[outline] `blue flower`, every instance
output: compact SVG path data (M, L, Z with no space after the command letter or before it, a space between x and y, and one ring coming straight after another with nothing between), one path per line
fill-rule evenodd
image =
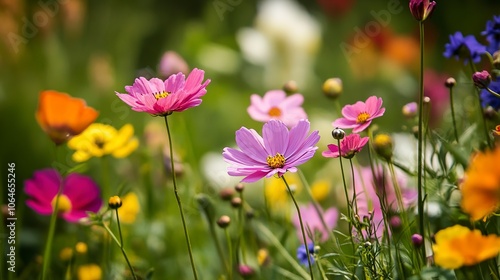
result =
M442 54L447 58L455 57L456 61L457 60L463 59L466 65L471 57L474 63L479 63L481 59L480 56L486 52L486 47L479 43L473 35L469 35L464 37L461 32L457 32L453 35L450 35L450 43L445 44L445 52Z
M494 16L492 20L487 21L486 26L486 30L482 32L481 31L481 35L486 36L486 38L489 43L487 50L492 54L497 51L500 50L500 16Z
M308 260L307 253L305 245L304 246L303 244L299 246L297 250L297 259L298 259L300 264L307 266L309 265ZM309 242L308 247L310 258L311 264L315 263L314 262L314 244Z
M496 110L500 110L500 98L490 93L485 89L482 89L480 95L481 103L483 108L490 106ZM494 81L490 83L488 87L493 91L500 93L500 81Z

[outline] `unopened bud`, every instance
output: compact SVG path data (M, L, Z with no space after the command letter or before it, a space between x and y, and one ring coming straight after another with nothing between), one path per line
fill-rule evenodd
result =
M117 209L121 207L122 205L122 201L119 196L113 196L109 198L108 202L108 206L112 209Z
M226 215L224 215L220 217L217 221L218 226L221 228L225 228L229 226L231 221L230 217Z
M322 90L325 95L326 96L330 98L335 99L339 97L342 94L343 88L342 80L339 78L329 78L323 83Z
M245 187L243 183L238 183L234 188L236 191L240 193L243 192L243 191Z
M242 203L242 201L240 197L236 197L232 198L230 202L231 204L234 208L238 208L241 207Z
M448 88L453 88L456 84L456 80L452 77L448 78L445 82L445 86Z
M412 102L403 106L402 111L403 115L408 118L413 118L417 116L418 110L418 106L416 102Z
M419 234L414 234L411 236L411 240L414 246L418 248L419 247L423 244L423 237Z
M230 201L233 197L234 193L234 190L235 189L227 187L229 188L224 188L219 191L219 196L222 200L226 201Z
M481 89L487 88L489 84L490 84L492 79L490 74L488 71L484 70L480 72L476 72L472 75L472 79L473 81L475 86Z
M290 94L298 92L298 88L297 83L293 80L289 80L291 81L287 81L283 86L283 90L288 94Z
M332 137L337 140L340 140L344 138L345 137L345 133L342 129L338 128L334 128L336 129L332 130Z
M393 155L393 145L391 136L387 134L379 134L374 137L373 145L374 149L378 155L385 159L385 160L390 161Z

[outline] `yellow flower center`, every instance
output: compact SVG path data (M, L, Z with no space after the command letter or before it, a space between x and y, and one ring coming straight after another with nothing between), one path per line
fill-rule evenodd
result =
M370 116L367 112L363 112L359 114L356 121L357 124L361 124L366 122Z
M285 164L285 158L282 154L278 153L277 152L275 156L268 156L266 160L267 160L268 166L272 168L282 168Z
M58 204L58 212L61 213L65 213L69 212L72 208L72 206L71 202L67 196L63 194L61 195L59 195ZM51 203L53 210L55 210L56 204L56 200L57 196L55 197L54 197Z
M158 100L162 98L168 97L167 96L171 93L169 93L165 91L161 92L159 92L153 93L154 97Z
M277 107L273 107L268 111L268 115L271 117L280 117L282 115L282 111Z

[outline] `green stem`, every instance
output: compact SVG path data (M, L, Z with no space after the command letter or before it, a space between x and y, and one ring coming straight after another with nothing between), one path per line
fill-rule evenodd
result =
M354 240L352 234L352 222L353 218L352 211L352 205L350 202L347 185L344 172L342 160L342 156L340 150L341 145L340 144L340 139L337 139L337 141L339 152L339 159L341 171L345 197L346 198L348 217L348 228L350 240L350 242L352 246L352 251L354 255L355 253L355 247ZM354 193L354 197L355 199L356 193Z
M244 221L245 223L243 216L245 202L243 192L240 192L240 196L242 203L238 210L239 230L239 241L238 243L240 247L243 261L244 265L245 264L247 263L246 254L245 242L244 233Z
M490 93L494 95L495 95L495 96L500 98L500 94L492 90L488 87L485 87L486 90Z
M309 271L311 279L312 280L314 279L313 270L312 271L311 253L309 250L306 236L302 219L300 209L289 186L284 176L285 175L281 176L281 177L285 184L294 204L297 211L298 216L302 235L304 244L306 250L308 263Z
M117 221L117 225L119 233L120 241L119 245L122 252L132 274L133 278L133 279L137 280L137 276L136 276L133 268L129 260L125 251L124 246L122 234L119 217L118 210L119 209L115 209L116 217ZM116 236L115 239L116 241Z
M450 87L449 90L450 100L450 104L452 119L454 131L454 135L457 142L458 143L459 143L459 139L457 129L455 115L454 109L453 94L452 87Z
M481 103L480 92L481 91L477 90L477 98L479 109L480 118L482 118L484 131L488 146L491 147L491 143L488 130L487 127L486 120L484 115L483 110ZM471 56L469 59L469 63L473 74L474 73L478 71L477 70L473 62Z
M227 228L224 229L228 247L228 263L229 261L228 268L228 279L233 279L232 273L233 263L233 256L232 245L232 241L229 232Z
M423 169L423 161L422 163L423 155L423 110L424 88L424 25L423 21L419 21L420 45L420 74L419 97L418 99L419 103L418 108L419 112L418 121L418 136L417 175L417 182L418 200L417 204L419 221L419 233L425 240L424 217L424 202L423 200L425 189L422 182L422 177L424 176ZM423 253L424 259L426 255L425 250L425 246L421 246Z
M186 242L189 254L190 261L193 274L195 279L197 280L198 278L197 272L195 267L194 260L192 252L190 240L185 220L182 206L180 198L178 192L176 178L174 163L173 145L172 144L171 135L167 116L164 116L165 122L169 144L170 159L172 176L174 191L175 196L180 213Z

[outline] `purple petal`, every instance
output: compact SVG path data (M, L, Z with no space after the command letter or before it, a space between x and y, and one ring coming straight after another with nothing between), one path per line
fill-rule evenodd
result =
M251 158L256 162L267 164L266 159L269 155L266 150L264 146L264 141L262 138L255 130L242 127L236 133L236 142L241 151L247 155Z
M273 156L277 153L284 155L287 148L288 142L289 131L284 123L278 120L271 120L264 124L262 131L264 143L264 146L269 154L267 154Z
M294 154L295 152L301 148L303 143L306 138L310 128L310 124L308 120L300 120L297 125L290 129L289 136L287 151L286 149L285 154L287 157Z

